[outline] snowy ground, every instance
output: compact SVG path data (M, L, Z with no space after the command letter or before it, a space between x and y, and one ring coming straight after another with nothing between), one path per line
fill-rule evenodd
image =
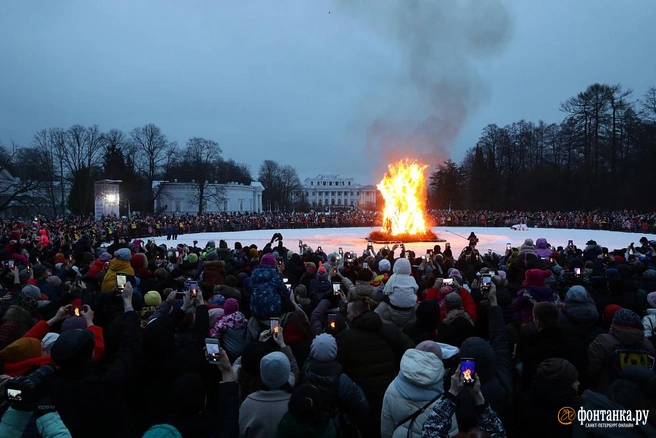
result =
M611 250L623 248L632 242L639 246L638 240L644 235L651 240L656 240L656 234L647 234L584 230L546 229L533 228L519 231L508 228L486 227L435 227L431 229L439 238L448 241L454 250L459 252L467 243L466 239L472 230L479 239L478 250L483 252L489 249L501 254L505 251L506 243L510 242L514 246L520 246L528 237L534 241L543 236L552 246L566 246L570 238L577 247L583 248L588 240L595 240L598 244ZM337 252L339 246L345 251L354 251L360 254L367 244L366 237L378 228L361 227L357 228L292 229L278 230L263 230L235 232L186 234L179 236L178 240L167 241L165 237L154 239L158 245L164 243L172 247L180 243L191 245L193 240L198 240L198 247L204 247L209 240L215 240L217 247L220 239L225 240L231 249L237 240L245 246L255 243L259 249L269 242L273 233L280 232L283 236L283 242L288 249L298 251L298 241L301 240L313 249L320 245L326 253ZM419 254L424 253L427 248L432 248L435 243L411 243L406 245L406 249L414 251ZM376 250L381 245L373 245ZM441 241L440 245L444 248L445 244ZM150 238L144 235L143 240Z

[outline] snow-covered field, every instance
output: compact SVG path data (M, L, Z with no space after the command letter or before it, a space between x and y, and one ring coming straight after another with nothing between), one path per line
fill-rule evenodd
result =
M454 250L459 252L467 243L466 239L473 230L479 240L477 248L482 252L489 250L502 254L505 250L506 243L510 242L514 246L520 246L528 237L534 241L543 236L553 247L566 246L570 238L580 248L585 247L586 242L592 239L602 246L611 250L624 248L633 241L637 246L641 236L645 236L650 240L656 240L656 234L646 234L588 230L546 229L530 228L519 232L510 228L490 227L435 227L431 229L439 238L448 241ZM225 240L231 249L237 240L245 246L254 244L261 248L269 242L273 233L280 232L283 236L283 242L288 249L298 251L298 241L301 240L313 249L320 245L326 253L337 251L340 246L345 251L353 251L360 253L366 248L367 242L366 237L378 228L361 227L359 228L338 228L263 230L232 232L187 234L179 236L177 240L168 241L164 238L155 238L156 243L174 246L180 243L191 245L193 240L197 240L200 247L204 247L209 240L215 240L217 247L220 239ZM435 243L409 243L405 248L422 254L428 248L432 248ZM376 250L381 245L373 245ZM150 238L144 235L143 240ZM438 243L444 248L444 243Z

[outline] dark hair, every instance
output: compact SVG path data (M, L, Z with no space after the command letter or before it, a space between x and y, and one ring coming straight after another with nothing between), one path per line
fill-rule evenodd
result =
M293 391L290 399L288 405L289 412L302 419L306 419L313 423L320 423L325 417L325 402L324 397L321 391L313 385L307 383L298 387Z
M540 324L543 328L557 328L559 325L559 313L558 308L555 304L548 302L539 302L534 305L533 310L535 317L539 320Z

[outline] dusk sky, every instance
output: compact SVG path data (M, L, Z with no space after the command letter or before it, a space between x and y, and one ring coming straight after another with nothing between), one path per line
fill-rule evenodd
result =
M104 131L114 128L126 131L153 122L171 139L183 147L188 138L198 136L218 141L224 156L249 165L254 179L263 160L270 159L295 166L301 179L323 173L338 173L364 184L378 183L387 162L398 157L424 158L434 165L450 157L459 163L487 124L505 125L519 120L561 122L560 103L594 83L620 84L633 90L635 100L656 84L656 2L652 0L533 0L529 1L453 0L214 1L117 0L41 1L4 1L0 10L0 141L7 147L13 141L28 147L35 133L42 128L97 124Z

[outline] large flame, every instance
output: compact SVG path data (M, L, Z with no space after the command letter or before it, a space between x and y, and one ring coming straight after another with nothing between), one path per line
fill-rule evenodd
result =
M377 186L383 196L385 203L383 214L383 232L394 236L423 234L427 232L424 214L424 199L426 191L426 179L424 173L427 166L405 159L388 166L389 171Z

